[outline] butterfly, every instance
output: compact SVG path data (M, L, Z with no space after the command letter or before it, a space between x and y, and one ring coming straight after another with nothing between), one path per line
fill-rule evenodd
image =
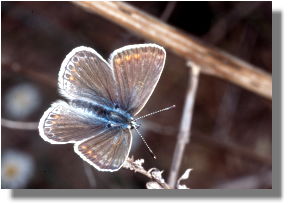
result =
M166 53L163 47L155 44L137 44L125 46L112 52L108 62L92 48L81 46L74 49L67 55L62 64L58 76L58 86L60 94L69 102L61 100L55 102L51 106L43 115L40 120L38 128L40 136L46 141L52 144L61 144L74 143L74 150L81 158L100 171L108 171L113 172L119 170L123 165L129 154L132 142L132 137L131 130L139 127L134 117L140 112L147 102L154 90L158 82L164 67L166 57Z

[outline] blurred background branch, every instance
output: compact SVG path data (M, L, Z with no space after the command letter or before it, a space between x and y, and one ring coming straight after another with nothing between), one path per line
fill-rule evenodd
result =
M95 171L94 167L93 167L89 164L87 162L83 161L83 165L85 173L86 176L90 186L90 188L96 188L97 186L96 179L94 173L94 169Z
M34 69L24 68L19 63L13 62L8 62L7 60L3 62L1 62L1 66L3 69L4 70L8 72L17 73L18 75L22 75L27 77L34 81L37 81L49 86L56 88L57 87L57 83L56 79L46 74L39 72L32 70Z
M96 2L82 1L80 2L73 2L88 11L102 16L128 29L145 38L160 44L169 49L176 54L201 66L201 72L221 78L231 82L265 97L271 99L272 97L272 76L261 69L220 50L210 47L175 28L166 24L139 10L123 2Z
M236 6L227 13L220 18L212 27L208 33L204 36L204 40L209 40L210 43L216 43L222 41L225 37L227 33L228 32L235 28L237 24L246 17L248 16L261 6L262 2L258 2L254 1L256 2L249 2L249 4L246 3L248 2L241 2L241 6Z
M38 130L38 122L24 122L8 120L3 118L1 118L1 126L3 126L7 128L13 129L30 130Z

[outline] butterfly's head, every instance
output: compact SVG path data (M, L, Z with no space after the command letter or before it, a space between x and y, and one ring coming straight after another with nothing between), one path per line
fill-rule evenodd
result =
M133 129L136 128L136 129L140 127L140 125L132 118L130 122L129 123L128 127L129 129Z

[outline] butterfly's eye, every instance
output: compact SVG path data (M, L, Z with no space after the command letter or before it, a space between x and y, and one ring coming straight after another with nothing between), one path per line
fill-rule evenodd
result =
M119 107L118 103L117 105L116 103L114 106L115 109L118 109Z
M111 123L109 123L105 126L108 128L111 128L112 127Z

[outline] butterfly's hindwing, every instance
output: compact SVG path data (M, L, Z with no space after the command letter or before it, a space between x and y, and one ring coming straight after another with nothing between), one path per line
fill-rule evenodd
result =
M74 149L77 154L83 159L96 168L101 171L116 171L120 169L128 156L131 146L132 141L132 137L129 129L125 129L111 128L96 137L92 137L86 140L79 142L74 145Z

